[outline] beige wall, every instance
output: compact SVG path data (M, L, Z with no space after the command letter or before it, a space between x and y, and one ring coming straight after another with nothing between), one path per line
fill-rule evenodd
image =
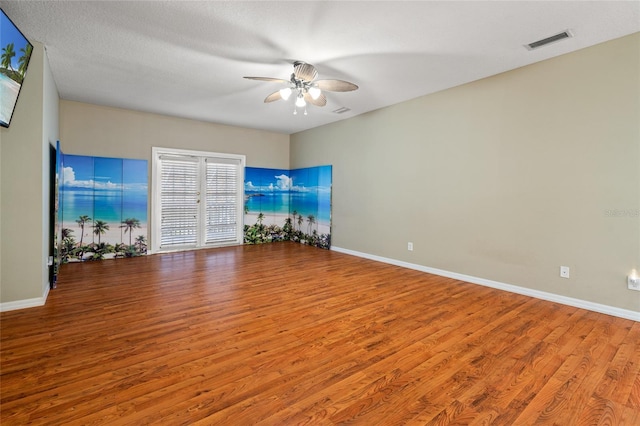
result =
M332 244L342 248L620 308L640 312L640 294L626 289L626 276L632 268L640 269L640 80L640 33L550 60L291 136L291 168L333 164ZM559 278L559 265L571 267L571 279ZM406 251L408 241L414 242L414 252Z
M57 111L58 97L43 46L34 41L34 48L28 70L10 127L2 130L0 150L0 184L1 190L0 253L0 303L27 301L27 305L43 303L48 287L48 271L46 266L48 251L49 178L47 174L50 143L57 140L58 122Z
M289 135L217 124L134 111L100 106L70 101L60 100L60 134L62 151L67 154L144 159L151 161L151 150L154 146L246 155L247 166L256 167L289 168Z

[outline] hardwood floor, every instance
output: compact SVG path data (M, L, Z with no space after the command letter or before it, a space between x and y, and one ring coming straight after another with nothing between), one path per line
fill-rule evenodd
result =
M58 288L52 291L44 307L1 313L1 425L27 424L78 425L98 424L227 425L355 424L368 425L478 425L483 424L640 425L640 323L293 243L224 248L101 262L63 265Z

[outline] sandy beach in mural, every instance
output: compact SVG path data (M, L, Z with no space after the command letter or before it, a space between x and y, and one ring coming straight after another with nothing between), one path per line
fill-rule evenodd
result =
M282 228L285 223L286 218L291 216L284 214L264 214L264 218L262 222L266 226L274 224ZM319 221L311 225L311 231L316 230L319 235L327 234L331 234L330 223ZM254 225L257 221L258 213L249 212L244 215L244 225ZM296 231L298 229L307 234L309 233L309 224L306 217L304 217L304 223L299 227L297 221L292 219L292 225Z
M113 247L121 243L129 247L129 232L124 233L124 228L120 228L120 223L108 222L109 229L104 232L100 237L100 242L108 244ZM84 236L82 240L83 246L87 246L93 243L98 243L98 236L93 233L93 227L89 224L84 227ZM80 226L76 223L71 224L65 222L63 227L72 231L71 235L75 242L76 246L79 246L82 230ZM131 245L135 245L137 237L141 235L145 237L145 244L148 244L147 226L144 224L139 228L134 229L131 238ZM112 259L116 257L116 253L105 253L103 256L104 259ZM69 262L77 262L81 260L71 255L68 259ZM92 256L92 252L88 251L83 257L85 261Z
M107 243L113 245L121 243L129 245L129 232L124 233L125 228L120 228L121 224L112 222L108 222L109 229L105 233L100 235L100 242ZM86 245L93 242L98 243L98 236L93 233L93 227L91 222L85 225L84 231L83 244ZM64 222L64 228L70 229L74 232L72 235L77 243L79 243L81 238L81 228L76 222L72 223ZM148 243L149 238L146 224L141 224L141 227L134 229L131 238L131 244L135 244L135 240L139 235L143 235Z

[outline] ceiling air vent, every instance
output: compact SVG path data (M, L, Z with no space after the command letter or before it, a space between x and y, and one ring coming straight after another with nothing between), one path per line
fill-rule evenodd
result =
M573 37L573 34L568 30L562 32L546 38L530 43L524 46L529 50L533 50L552 43L557 42L564 39Z
M350 109L345 107L342 107L337 109L331 112L334 112L332 113L341 114L350 111Z

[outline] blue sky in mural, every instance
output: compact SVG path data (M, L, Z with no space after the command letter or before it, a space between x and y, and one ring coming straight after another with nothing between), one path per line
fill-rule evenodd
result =
M277 214L291 214L294 210L305 217L312 214L318 220L326 223L330 222L331 202L331 186L332 166L321 166L309 168L290 170L254 168L248 166L245 170L245 194L247 206L250 213Z
M251 192L282 191L295 191L299 192L322 191L330 191L332 168L331 166L320 166L317 167L298 169L293 170L271 169L247 167L245 170L245 192Z
M290 185L289 171L280 169L269 169L263 168L245 167L245 192L264 192L275 191L284 192L289 191Z
M139 190L147 190L147 173L146 160L136 160L70 155L64 155L64 166L62 176L62 187L66 189L74 189L111 190L116 189ZM127 163L135 166L126 167ZM126 173L123 173L123 168L126 168Z
M292 183L292 191L304 192L313 191L330 192L331 188L331 176L332 170L331 166L321 166L317 167L299 169L295 169L290 172L290 175Z

